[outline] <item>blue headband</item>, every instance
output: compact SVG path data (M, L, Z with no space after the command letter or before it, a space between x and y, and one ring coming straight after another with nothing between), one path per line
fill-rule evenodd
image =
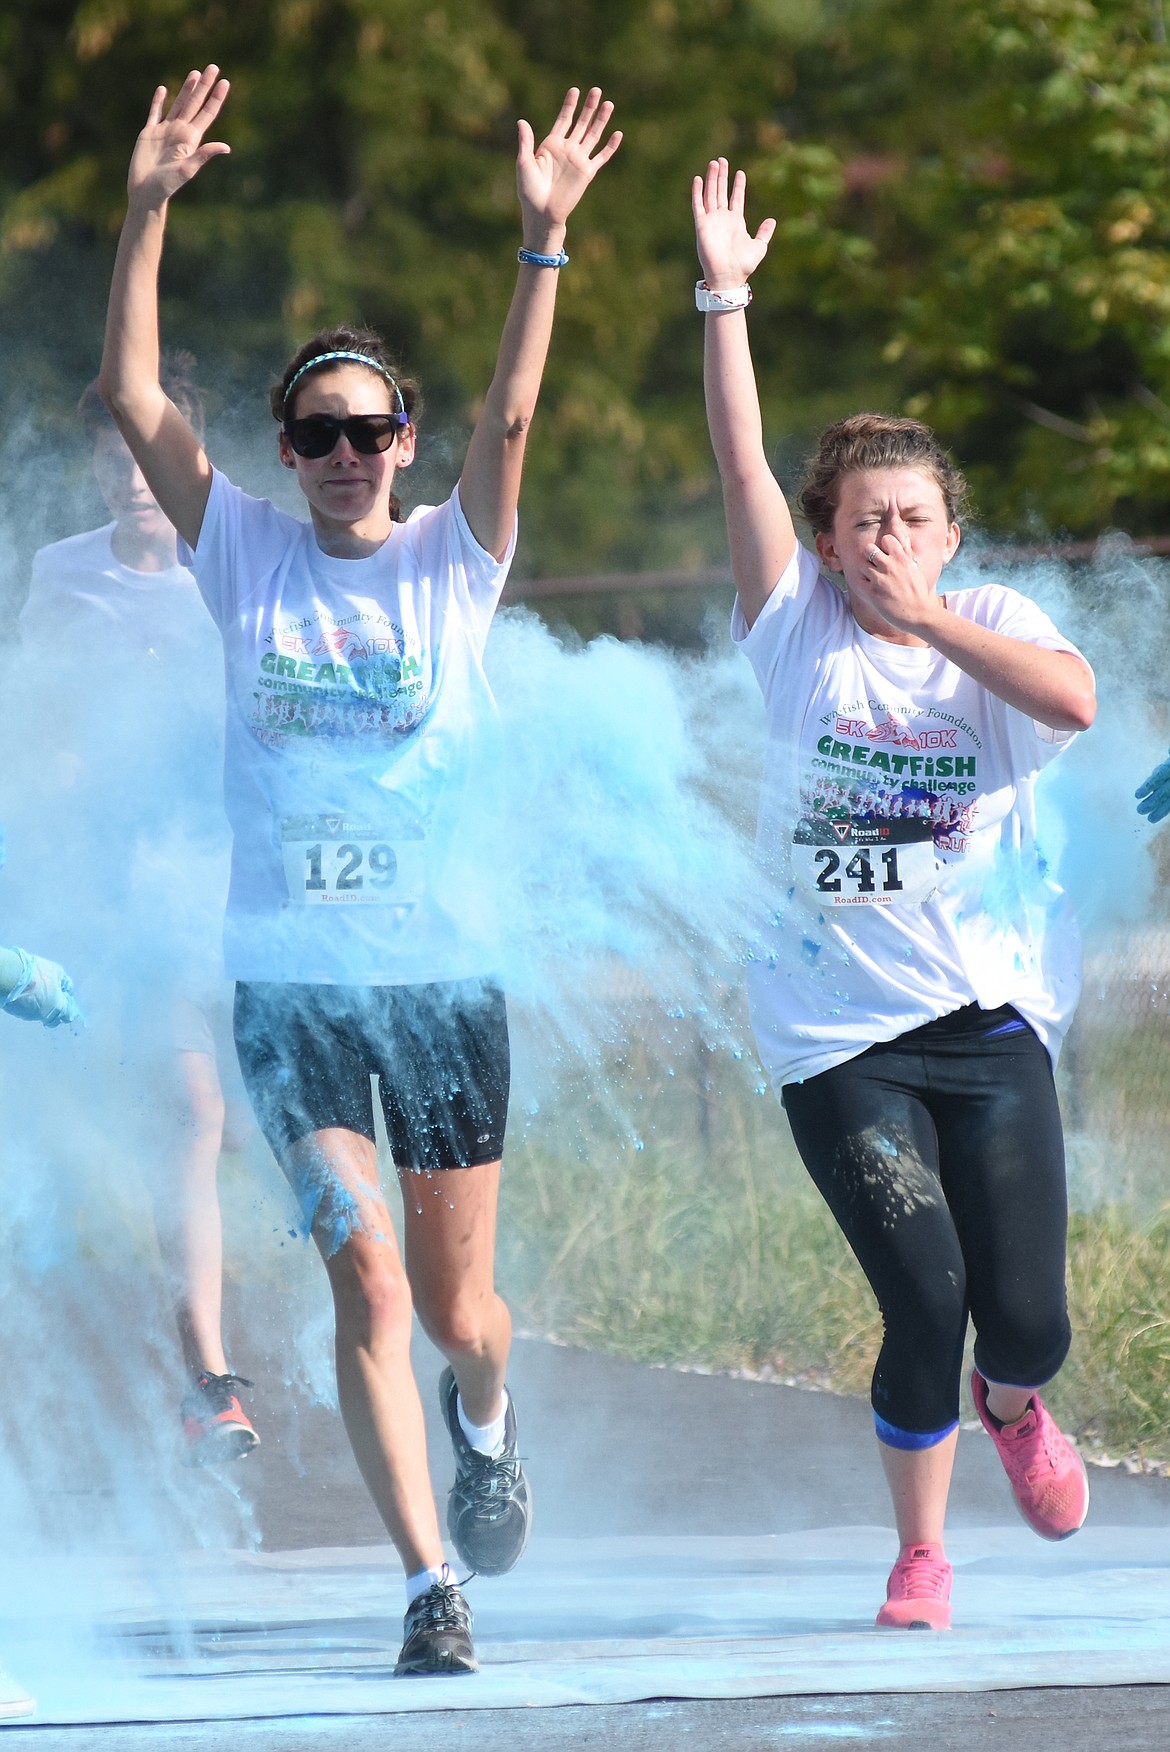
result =
M296 371L285 389L284 400L286 405L296 384L310 370L332 362L341 361L363 364L377 372L391 386L398 401L398 412L392 416L401 425L409 424L409 418L399 386L389 371L379 361L368 355L357 351L342 350L326 352L311 358Z

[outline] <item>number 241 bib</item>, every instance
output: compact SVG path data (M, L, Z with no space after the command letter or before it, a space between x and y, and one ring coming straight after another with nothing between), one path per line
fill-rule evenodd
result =
M801 819L793 836L794 869L803 887L823 905L915 905L929 898L938 880L931 821L923 819L861 820L855 818L840 820L820 816Z

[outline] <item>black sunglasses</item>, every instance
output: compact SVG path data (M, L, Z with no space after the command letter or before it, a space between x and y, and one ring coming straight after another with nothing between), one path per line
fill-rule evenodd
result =
M405 411L385 414L362 414L339 418L322 414L311 415L284 422L282 429L293 451L302 458L319 459L330 454L343 434L354 451L364 455L382 454L389 449L401 431L410 421Z

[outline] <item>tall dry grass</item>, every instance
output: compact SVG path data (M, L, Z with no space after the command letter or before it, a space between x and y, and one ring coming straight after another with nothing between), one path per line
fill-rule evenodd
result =
M650 1362L808 1379L849 1393L866 1393L881 1328L867 1284L798 1160L779 1104L736 1065L697 1049L689 1064L665 1068L648 1049L636 1046L564 1083L556 1102L510 1138L502 1202L500 1280L522 1324L565 1340ZM1154 1128L1137 1125L1141 1095L1123 1083L1136 1167L1128 1161L1125 1135L1110 1138L1101 1100L1135 1057L1116 1041L1072 1102L1080 1125L1073 1138L1074 1176L1092 1207L1074 1211L1070 1224L1069 1285L1074 1342L1070 1360L1046 1396L1058 1415L1089 1447L1155 1462L1170 1459L1170 1207L1161 1203Z

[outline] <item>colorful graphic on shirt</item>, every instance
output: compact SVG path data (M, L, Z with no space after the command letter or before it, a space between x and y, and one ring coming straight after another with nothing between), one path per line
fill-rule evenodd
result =
M801 803L807 815L838 821L851 819L859 824L912 820L928 822L937 850L961 854L972 829L972 816L979 790L979 760L983 744L977 732L966 720L929 707L918 717L904 707L896 711L879 701L847 704L822 716L823 733L818 739L810 770L802 774Z
M982 741L965 719L953 718L933 707L917 717L875 701L857 702L822 715L815 755L801 777L801 814L793 838L794 859L804 884L825 904L913 905L929 897L936 885L938 854L954 856L966 850L978 788L978 764Z
M396 622L378 609L358 610L336 620L319 608L313 615L277 623L267 637L252 698L251 728L261 742L275 747L303 737L394 739L416 730L425 718L430 704L432 673L431 655Z

